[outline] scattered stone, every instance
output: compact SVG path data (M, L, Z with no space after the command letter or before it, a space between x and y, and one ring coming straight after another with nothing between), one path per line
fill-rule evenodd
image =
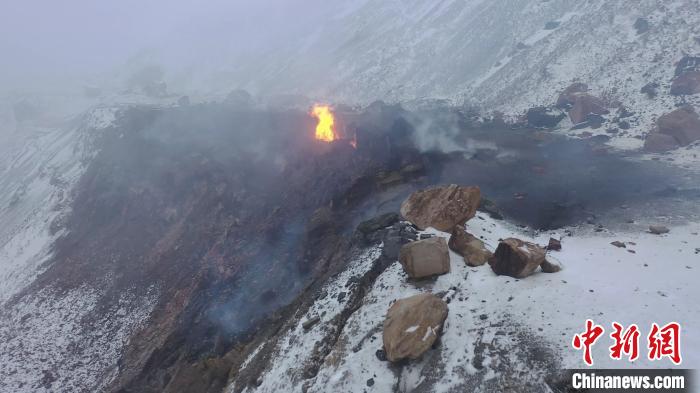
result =
M638 17L634 24L634 28L636 29L638 35L645 33L649 31L650 25L647 19L640 17L639 19Z
M618 241L614 241L610 243L612 245L619 248L626 248L626 244L623 242Z
M479 316L480 320L486 320L488 319L488 315L486 314L482 314L480 315Z
M545 30L553 30L559 27L560 26L560 22L558 21L547 21L544 27Z
M434 237L434 235L432 234L420 234L419 239L421 240L428 239Z
M449 254L447 243L443 237L434 237L428 239L420 240L406 244L402 246L399 255L399 260L409 277L418 279L438 275L444 274L450 271Z
M505 275L517 278L523 278L533 273L536 268L541 265L546 259L545 249L535 244L527 242L514 238L509 238L501 241L498 246L494 254L489 260L489 264L494 272L498 275Z
M396 301L389 309L384 324L383 341L387 359L394 362L404 359L417 359L432 346L441 332L443 324L448 314L448 306L444 301L435 295L424 293Z
M652 99L656 97L658 93L657 89L659 88L659 84L655 82L650 82L643 86L640 91L642 94L646 94L648 98Z
M369 378L366 382L366 384L368 387L372 387L374 384L374 380L373 378Z
M375 352L375 356L376 356L378 360L383 361L387 361L386 353L384 349L380 349Z
M309 330L320 321L320 317L316 316L309 319L302 323L302 328L307 331Z
M659 235L662 234L669 233L670 231L667 227L660 225L650 225L649 228L649 232L653 234Z
M545 248L548 250L559 251L562 249L561 242L562 241L550 237L548 244L549 245Z
M400 211L402 216L422 230L432 227L442 231L450 231L456 225L464 224L468 220L474 216L480 201L480 188L473 186L460 186L452 184L447 186L436 187L414 192L402 203Z
M396 213L386 213L365 221L364 221L358 225L357 230L366 235L390 226L399 221L400 216Z
M487 262L488 260L493 254L487 249L482 241L467 232L462 225L456 225L453 230L448 243L449 248L453 251L462 256L466 264L470 266L480 266Z
M556 127L559 123L566 115L561 109L544 107L535 107L529 109L526 114L528 125L535 128L545 128L550 129Z

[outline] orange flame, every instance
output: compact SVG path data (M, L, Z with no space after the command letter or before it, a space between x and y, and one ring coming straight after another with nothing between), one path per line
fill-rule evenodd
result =
M311 115L318 119L318 123L315 132L315 138L322 141L331 142L339 138L334 129L335 120L332 112L330 106L317 104L312 107Z

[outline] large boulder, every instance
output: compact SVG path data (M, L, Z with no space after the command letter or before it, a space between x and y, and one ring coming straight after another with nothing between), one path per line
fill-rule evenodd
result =
M563 92L561 92L557 100L556 105L559 108L567 108L571 107L574 103L575 98L578 94L587 92L588 88L587 84L578 82L572 84L566 88Z
M700 139L700 118L693 108L689 106L685 106L662 116L657 119L656 129L647 136L645 143L645 150L653 152L665 151L673 149L680 146L685 146L694 142Z
M453 230L450 238L448 242L448 247L455 252L462 256L466 264L470 266L480 266L487 262L493 254L487 249L482 241L466 231L462 225L456 225Z
M644 145L644 150L654 153L658 153L676 149L680 146L673 137L669 135L663 134L656 132L652 132L646 137Z
M670 92L673 95L691 95L700 93L700 57L694 56L684 56L678 63L675 70Z
M405 244L401 247L399 255L399 260L405 272L412 278L417 279L444 274L450 271L450 264L449 253L447 243L443 237L432 237L430 238L416 241Z
M441 332L443 325L448 313L447 303L435 295L429 294L419 294L395 302L388 310L383 328L383 342L387 360L394 362L404 359L417 359L432 346Z
M677 96L680 95L692 95L700 93L700 71L691 71L682 74L674 79L671 86L670 93Z
M538 245L515 238L508 238L500 242L494 254L489 260L489 264L494 272L498 275L505 275L517 278L525 278L531 274L541 265L546 262L545 269L542 271L549 272L559 271L558 266L547 262L546 260L546 250Z
M603 100L591 95L583 93L577 93L573 95L573 104L569 112L569 116L573 124L577 124L586 121L589 115L603 115L610 114Z
M438 187L414 192L401 205L400 212L403 217L421 229L432 227L442 231L451 231L454 226L462 224L474 216L480 201L480 189L475 186L460 186L452 184L452 185Z

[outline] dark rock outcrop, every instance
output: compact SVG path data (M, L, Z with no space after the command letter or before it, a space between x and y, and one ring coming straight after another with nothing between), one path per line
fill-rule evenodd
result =
M433 345L441 331L448 312L448 307L445 301L432 294L420 294L396 301L389 309L383 327L383 342L387 360L394 362L404 359L417 359Z
M528 125L531 127L540 128L555 128L566 115L564 112L556 108L538 107L528 109L526 116Z
M391 212L373 218L365 221L359 224L357 228L362 234L367 235L376 231L390 226L399 221L399 214Z

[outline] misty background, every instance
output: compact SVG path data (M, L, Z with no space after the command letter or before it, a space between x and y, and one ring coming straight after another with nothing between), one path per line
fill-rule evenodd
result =
M34 0L24 1L5 1L0 4L0 54L4 60L0 64L0 91L1 95L58 94L91 86L119 86L142 67L159 66L166 75L169 88L185 90L200 86L206 89L216 86L240 63L282 48L299 37L307 36L317 26L316 21L333 5L321 0L299 1L265 0L255 2L214 0L203 3L191 0L171 1L138 1L98 2L83 0L52 2Z

